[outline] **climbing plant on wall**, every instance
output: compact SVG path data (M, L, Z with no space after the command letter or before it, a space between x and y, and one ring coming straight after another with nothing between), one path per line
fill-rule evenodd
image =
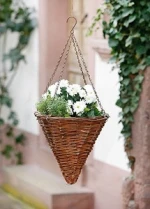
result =
M95 17L93 23L89 29L88 34L91 35L97 26L102 25L103 27L103 33L105 38L108 38L109 45L111 49L111 62L115 62L119 68L120 93L118 101L116 103L122 110L120 114L120 123L122 123L123 127L121 132L125 139L125 150L128 152L132 147L132 125L134 121L133 116L138 107L141 93L142 89L142 84L144 77L144 71L146 67L150 65L150 2L143 0L139 1L133 0L106 0L104 5L104 9L98 9ZM108 14L109 18L108 22L103 20L104 14ZM134 162L129 155L130 165L132 167Z
M14 128L18 125L19 121L17 114L13 109L13 100L10 93L10 88L12 83L19 68L19 64L26 61L26 56L23 50L28 46L31 35L36 26L36 19L32 17L34 10L29 8L25 5L23 1L11 0L0 0L0 144L1 154L7 158L18 164L21 164L23 160L21 151L17 148L24 144L25 138L24 133L16 134ZM9 47L8 41L11 37L13 33L19 39L14 43L12 48Z

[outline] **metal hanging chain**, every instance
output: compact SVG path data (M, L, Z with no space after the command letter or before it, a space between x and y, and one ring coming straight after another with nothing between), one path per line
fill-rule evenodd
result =
M63 57L67 47L72 36L72 33L70 33L70 35L63 50L60 56L57 64L50 79L48 83L44 92L45 94L47 91L49 86L51 85L55 75L57 71L61 61Z
M95 94L100 107L102 111L106 114L104 109L100 101L97 93L91 78L87 67L85 62L81 51L77 41L73 33L73 38L78 50L78 52L80 56L85 69L88 77L93 89Z
M68 56L70 49L71 46L73 33L72 32L70 37L71 37L69 44L68 42L68 48L66 52L65 58L64 59L64 63L61 71L60 74L57 85L54 96L55 97L59 88L60 82L63 76L63 74L66 64Z
M74 47L77 58L78 62L82 75L84 82L85 85L87 85L86 79L83 71L82 64L81 64L79 56L76 45L74 38L74 34L73 33L72 40Z
M71 32L70 30L70 34L67 41L65 46L61 54L57 64L49 81L44 92L45 94L47 91L49 86L51 85L57 70L58 70L58 68L63 57L67 47L72 36L74 31L75 25L76 27L77 22L76 18L72 17L70 17L67 19L67 23L68 23L69 19L73 18L75 21L74 27L73 25Z

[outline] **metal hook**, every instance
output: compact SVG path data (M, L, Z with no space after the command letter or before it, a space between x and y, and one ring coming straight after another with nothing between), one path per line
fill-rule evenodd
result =
M67 24L69 20L69 19L73 18L75 21L75 23L70 32L73 32L75 27L77 24L77 19L74 17L69 17L67 20Z

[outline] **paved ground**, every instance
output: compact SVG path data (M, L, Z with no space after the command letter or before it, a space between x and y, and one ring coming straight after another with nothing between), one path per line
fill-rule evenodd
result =
M6 193L4 193L1 189L0 192L0 209L35 209L33 208L32 208L19 201L16 199L15 199Z

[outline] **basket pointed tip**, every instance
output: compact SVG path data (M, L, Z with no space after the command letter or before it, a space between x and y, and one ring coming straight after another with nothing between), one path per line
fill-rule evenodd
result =
M65 179L68 184L72 185L76 183L79 177L79 174L78 176L76 175L66 176L64 173L63 175Z

